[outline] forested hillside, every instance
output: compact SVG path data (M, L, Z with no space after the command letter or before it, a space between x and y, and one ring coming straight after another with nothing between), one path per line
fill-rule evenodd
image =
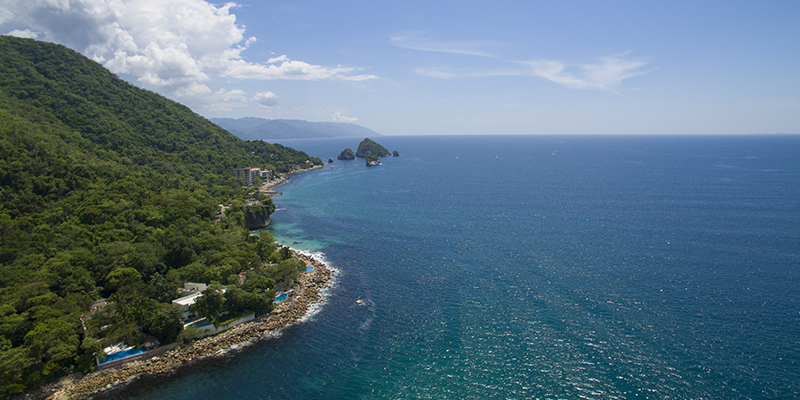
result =
M73 370L91 371L95 354L114 340L139 345L146 336L156 337L162 344L175 341L182 327L178 312L169 302L177 296L177 287L187 281L228 283L232 300L228 310L262 311L271 304L272 288L293 274L277 267L258 271L261 278L237 288L237 274L268 262L278 263L284 260L268 234L253 238L243 226L245 213L252 212L241 199L247 192L232 174L235 167L253 166L285 172L295 165L305 168L322 160L276 144L242 141L178 103L126 83L100 65L60 45L0 35L0 290L0 397L20 392ZM100 298L111 298L112 305L99 314L89 312L89 304ZM212 222L222 203L233 203L220 223ZM267 212L275 208L268 201Z

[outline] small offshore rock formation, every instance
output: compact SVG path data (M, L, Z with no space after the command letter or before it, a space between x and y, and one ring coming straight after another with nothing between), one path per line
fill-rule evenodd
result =
M365 158L371 155L378 157L392 156L391 153L384 147L375 142L369 138L365 138L359 145L356 154L357 157L361 158Z
M329 164L333 163L333 161L330 157L328 161Z
M396 150L394 150L392 154L393 157L399 157L399 152Z
M367 167L376 166L380 165L379 157L374 155L370 155L366 157L366 165Z
M355 155L352 150L353 149L347 148L339 154L337 158L337 159L342 160L351 160L355 159Z

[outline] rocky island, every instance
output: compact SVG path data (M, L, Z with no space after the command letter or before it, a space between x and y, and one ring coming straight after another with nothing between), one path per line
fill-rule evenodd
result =
M347 148L341 152L337 157L337 159L342 160L351 160L355 159L355 155L351 148Z
M372 166L376 166L380 165L380 161L378 156L372 155L370 155L366 157L366 166L370 167Z
M362 158L366 158L371 155L378 157L384 157L392 155L387 149L379 144L368 138L365 138L359 145L356 153L356 157Z

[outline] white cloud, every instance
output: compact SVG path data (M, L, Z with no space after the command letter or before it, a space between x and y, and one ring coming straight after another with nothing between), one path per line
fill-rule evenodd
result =
M447 67L441 67L439 68L419 68L414 71L418 74L424 76L447 80L466 78L476 78L502 76L508 76L523 75L525 71L510 69L477 70L467 68L455 69Z
M579 65L576 71L570 72L564 64L558 61L544 60L523 62L530 67L529 73L573 89L596 89L608 91L613 91L626 79L644 74L649 71L641 70L648 62L641 59L635 60L627 59L625 55L601 58L599 63Z
M577 89L599 88L596 84L576 77L572 73L565 71L565 65L558 61L542 60L538 60L524 63L531 67L530 74L541 77L570 88Z
M414 71L420 75L434 78L451 80L456 79L504 76L537 76L573 89L592 89L615 92L625 79L645 74L650 71L642 69L650 62L643 59L629 59L627 53L620 55L600 58L598 63L581 64L571 68L560 61L550 60L535 60L514 63L518 66L499 69L478 70L469 68L456 69L447 67L431 68L419 68ZM525 66L520 69L519 65Z
M211 93L211 89L208 86L194 82L193 82L178 89L173 92L176 96L181 97L195 97L208 95Z
M23 38L27 38L34 39L38 38L39 35L35 32L32 31L28 29L22 30L15 29L8 33L7 35L12 36Z
M146 87L180 96L203 94L210 95L210 90L202 84L218 77L229 77L243 79L279 79L312 80L324 79L361 80L375 79L375 75L352 75L358 68L337 66L329 67L291 60L285 55L261 64L242 60L241 53L257 39L245 37L245 27L236 23L236 17L231 11L238 6L234 2L218 6L203 0L6 0L0 7L0 24L13 26L15 33L60 43L77 50L103 64L113 72L133 75ZM236 91L224 92L228 96Z
M334 122L354 123L357 122L358 118L344 116L341 111L335 113L332 117Z
M227 64L227 69L224 75L243 79L260 79L264 80L271 79L316 80L332 78L346 80L360 81L374 79L378 78L374 75L357 75L351 76L347 74L358 69L350 67L338 67L332 68L309 64L301 61L293 61L284 55L279 57L269 59L267 64L258 64L250 63L240 59L236 60L230 60Z
M280 97L274 93L268 91L266 92L260 92L255 95L254 98L259 104L263 106L270 107L277 105L280 99Z
M497 43L490 41L438 41L425 38L423 32L413 32L409 33L399 34L390 37L390 43L395 46L408 49L423 51L448 53L470 55L484 57L495 57L495 55L482 49L489 47L495 47Z
M228 91L221 89L214 93L206 96L202 96L198 98L204 103L201 106L208 109L218 111L231 111L233 108L246 105L248 100L244 91L240 90L232 90Z

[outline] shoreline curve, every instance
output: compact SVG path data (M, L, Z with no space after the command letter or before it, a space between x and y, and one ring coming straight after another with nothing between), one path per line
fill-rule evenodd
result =
M202 338L168 351L162 355L143 360L133 361L108 369L95 371L88 374L74 373L26 394L21 397L27 399L63 400L84 398L150 377L171 375L200 361L215 357L223 357L243 350L259 341L277 337L284 328L309 320L309 313L316 313L326 300L325 292L334 284L333 276L339 271L327 264L314 254L290 248L293 257L311 264L315 268L302 274L297 280L293 291L286 300L276 304L271 312L255 319L238 325L216 335ZM272 187L288 182L289 176L283 178ZM318 168L294 172L304 172Z
M150 376L170 375L190 366L198 361L213 357L222 357L243 350L259 341L276 337L282 329L305 321L313 306L324 304L324 290L331 286L334 269L311 255L292 250L293 255L297 258L311 263L315 269L304 273L297 279L294 291L286 300L276 304L272 312L236 326L216 335L197 340L150 359L130 362L118 367L95 371L87 375L73 374L55 383L42 398L57 400L81 398L119 387Z

